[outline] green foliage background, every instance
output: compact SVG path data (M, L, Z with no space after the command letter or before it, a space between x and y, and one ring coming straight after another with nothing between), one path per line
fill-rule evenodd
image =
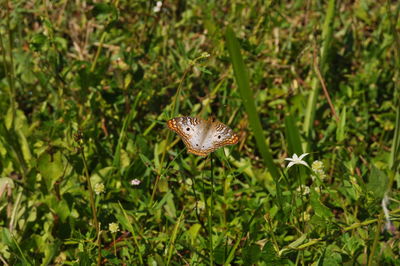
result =
M0 39L0 174L0 260L6 265L146 264L150 265L243 264L271 265L290 264L340 265L344 264L399 265L399 145L400 141L399 76L400 63L399 18L400 4L395 1L238 1L164 1L161 6L154 1L36 1L6 0L1 2ZM233 128L241 138L237 145L219 150L205 158L188 154L179 138L166 128L166 121L178 115L206 117L213 116ZM287 169L284 158L305 152L310 153L304 160L310 164L318 159L324 165L322 173L297 165ZM117 223L120 231L110 232L109 223ZM102 183L105 191L96 195L91 188L98 190ZM134 178L142 182L132 186Z

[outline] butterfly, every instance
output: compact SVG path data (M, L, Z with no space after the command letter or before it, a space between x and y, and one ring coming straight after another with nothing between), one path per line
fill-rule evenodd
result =
M212 119L206 120L195 117L177 117L167 121L168 128L176 132L181 137L187 148L189 153L201 156L205 156L219 148L228 145L232 145L237 143L239 139L232 129L222 123Z

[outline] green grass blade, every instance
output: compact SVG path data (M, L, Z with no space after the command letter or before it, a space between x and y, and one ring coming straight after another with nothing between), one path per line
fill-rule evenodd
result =
M10 249L15 255L22 263L22 265L33 265L28 259L25 255L25 253L21 248L19 244L11 233L7 228L3 227L1 231L1 235L2 243L4 243L4 245L9 247Z
M271 155L269 147L267 146L260 120L259 118L254 100L254 96L249 84L249 79L248 75L240 50L240 46L238 41L232 29L228 28L226 32L226 44L228 49L234 72L235 77L244 106L249 118L249 122L254 134L254 135L258 149L264 161L264 162L271 174L274 179L277 180L279 176L279 173L277 168L273 161L272 155Z
M300 134L298 129L295 123L295 118L291 115L289 115L285 117L285 126L286 136L288 144L288 151L290 155L294 153L298 154L302 154L303 152L301 144Z
M182 210L181 214L178 219L176 223L171 236L170 241L168 244L167 253L167 265L169 265L171 260L172 255L175 245L175 241L184 216L184 210Z
M119 201L118 204L123 215L119 214L116 215L116 217L121 224L128 230L131 232L132 236L132 237L137 248L137 253L139 257L139 262L140 260L141 265L144 265L142 255L140 250L140 246L137 239L137 235L135 230L131 223L129 222L129 218L125 210ZM133 222L136 223L136 221Z
M338 125L338 127L336 133L336 139L339 143L343 142L346 138L346 121L347 109L345 105L342 110L340 118L340 122Z
M398 168L400 157L399 148L400 150L400 104L398 104L396 112L395 135L394 133L394 135L389 161L389 166L392 170L396 170Z
M329 0L327 12L322 33L323 46L322 46L320 63L319 67L320 71L323 76L327 69L327 61L329 52L331 47L333 36L333 23L335 15L335 10L336 0ZM316 104L320 89L320 85L317 76L312 81L312 90L309 96L303 127L303 131L304 131L308 140L310 139L311 135L311 129L315 118ZM303 147L306 152L309 148L308 142L303 144Z
M400 93L400 87L399 89L400 83L397 78L397 82L394 83L395 87L394 95L394 99L398 99L395 102L396 106L397 104L396 113L395 131L394 135L391 150L389 161L389 167L397 173L397 178L399 175L396 169L398 169L400 158L400 152L399 154L400 146L400 102L398 96ZM394 38L394 43L395 61L397 72L397 76L399 76L400 62L400 39L398 33L396 29L396 18L398 18L400 9L399 6L396 10L395 14L392 14L390 6L390 1L387 1L386 9L389 16L390 30Z

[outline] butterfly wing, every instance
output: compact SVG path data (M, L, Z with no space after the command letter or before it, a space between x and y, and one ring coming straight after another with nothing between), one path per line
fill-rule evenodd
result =
M192 117L178 117L167 121L168 128L176 132L182 139L188 149L188 152L205 157L206 153L202 152L200 146L202 142L207 133L207 121L200 118Z
M200 118L190 117L178 117L168 121L167 124L169 128L177 133L181 137L188 149L188 152L201 156L205 156L219 148L228 145L232 145L237 143L239 138L229 127L217 121L213 122L204 120Z
M207 153L208 153L212 152L221 147L228 145L233 145L237 143L239 139L237 135L233 132L233 130L224 124L217 121L214 121L209 129L203 143L202 144L202 150Z

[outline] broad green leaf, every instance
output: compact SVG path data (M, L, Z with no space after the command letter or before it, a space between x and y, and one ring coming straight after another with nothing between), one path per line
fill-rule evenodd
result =
M53 186L57 179L61 177L64 173L64 167L61 152L57 152L53 154L49 154L48 152L44 152L39 158L37 162L37 166L39 171L41 174L46 184L48 190L50 190Z
M328 246L321 261L322 261L322 264L320 265L327 266L336 266L343 265L342 260L342 255L341 257L340 253L336 252L336 249L338 249L335 245L331 245L329 246Z
M254 244L252 244L252 245L244 247L243 250L243 261L245 265L252 265L256 263L259 259L261 255L261 251L259 246Z
M198 237L199 230L201 229L201 225L199 224L195 224L191 226L187 232L187 233L189 236L191 241L191 245L195 245L197 237Z
M316 215L322 218L324 218L328 219L333 216L333 215L330 209L321 203L321 202L319 198L319 194L316 192L312 190L310 194L310 201L311 205L313 208Z
M386 174L382 171L378 169L374 166L372 166L372 169L368 179L367 187L368 191L371 191L377 199L382 199L383 196L387 189L388 182L388 178Z

